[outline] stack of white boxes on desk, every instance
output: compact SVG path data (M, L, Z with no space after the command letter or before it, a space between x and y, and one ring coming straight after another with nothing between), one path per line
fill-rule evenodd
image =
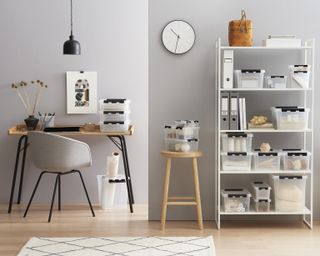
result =
M129 127L131 123L129 116L130 116L130 100L126 99L100 99L99 101L100 111L99 110L100 117L100 121L99 123L101 132L119 132L128 131Z

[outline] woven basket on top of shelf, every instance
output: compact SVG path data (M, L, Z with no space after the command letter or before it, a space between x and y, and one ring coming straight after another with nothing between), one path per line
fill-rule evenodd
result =
M253 29L252 22L251 20L247 20L245 11L243 10L241 13L241 19L239 20L233 20L229 22L229 45L232 46L252 46L253 44Z

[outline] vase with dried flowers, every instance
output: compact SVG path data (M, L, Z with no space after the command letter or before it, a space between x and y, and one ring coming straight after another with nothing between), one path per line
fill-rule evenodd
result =
M12 89L14 89L19 97L23 105L27 112L28 118L25 119L26 126L28 130L35 130L39 121L39 119L35 117L35 112L39 102L41 93L42 90L48 88L48 86L44 84L44 82L43 82L39 80L35 81L31 81L31 85L24 81L12 84ZM28 87L32 87L30 86L34 87L29 89L28 91Z

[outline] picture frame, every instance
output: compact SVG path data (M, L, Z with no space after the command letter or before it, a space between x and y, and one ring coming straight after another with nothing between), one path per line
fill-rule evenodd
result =
M97 114L97 72L91 71L68 71L66 73L67 105L67 114Z

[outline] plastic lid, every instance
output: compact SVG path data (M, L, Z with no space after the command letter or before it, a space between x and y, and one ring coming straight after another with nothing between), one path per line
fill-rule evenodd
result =
M248 190L239 188L229 188L227 189L223 189L221 190L221 194L225 197L236 198L247 197L251 197L251 193Z
M259 190L271 190L271 188L267 183L260 181L256 181L251 183L252 187L257 188Z
M253 198L254 202L256 203L260 202L260 203L264 202L267 203L271 203L271 199L259 199Z

